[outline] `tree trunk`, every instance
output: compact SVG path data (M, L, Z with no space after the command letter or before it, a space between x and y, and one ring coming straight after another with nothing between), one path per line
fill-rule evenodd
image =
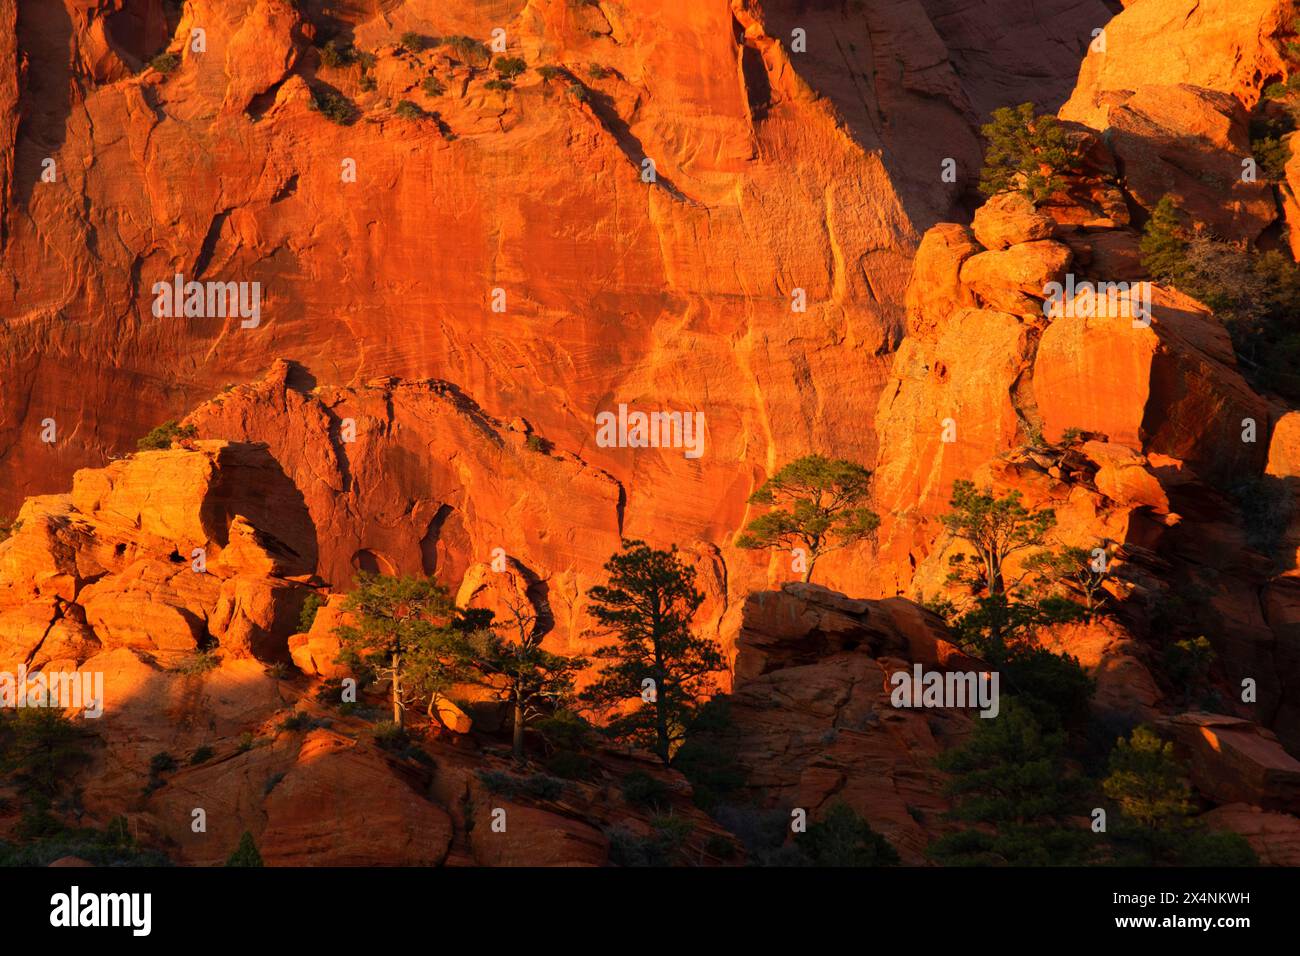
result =
M400 694L400 676L399 665L400 659L399 654L394 653L392 657L392 689L393 723L400 729L403 725L403 715Z
M524 743L524 710L521 699L517 694L514 701L513 720L513 735L512 746L514 758L517 764L521 765L525 762Z

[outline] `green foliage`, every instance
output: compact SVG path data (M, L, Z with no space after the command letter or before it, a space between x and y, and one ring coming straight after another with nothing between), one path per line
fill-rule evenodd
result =
M460 35L446 37L443 42L468 63L472 64L481 61L485 63L491 59L491 52L487 45L480 41L471 37Z
M691 782L695 805L712 813L718 806L735 798L745 785L748 771L737 761L734 747L725 745L727 731L731 728L730 705L726 697L716 697L702 705L693 717L685 739L673 758L673 765Z
M991 122L983 126L981 131L988 144L981 173L980 190L988 196L1014 189L1018 190L1035 203L1041 203L1065 186L1063 174L1075 170L1077 162L1069 147L1065 131L1055 117L1049 114L1035 115L1034 104L1027 102L1015 107L1002 107L993 111Z
M429 97L438 97L444 95L446 91L446 87L436 76L431 74L424 79L421 84L422 91Z
M605 729L615 739L651 749L667 764L699 708L698 701L716 690L711 676L724 668L725 662L715 642L692 634L690 624L704 597L695 588L695 570L681 562L676 550L657 550L640 541L624 541L622 549L605 564L610 583L589 589L590 613L598 625L594 635L614 638L614 642L597 650L593 656L605 663L596 681L586 691L583 698L598 712L611 715ZM654 701L639 703L629 710L625 705L641 696L646 679L654 681Z
M415 577L392 577L361 573L341 608L351 621L334 630L341 643L340 663L355 666L390 682L394 723L401 727L404 709L415 699L439 693L451 683L454 674L446 659L455 652L451 645L467 622L444 587L430 579ZM409 676L412 685L408 688L403 685Z
M220 667L221 659L219 652L214 649L208 649L193 653L174 667L175 672L188 676L200 676Z
M1004 565L1010 556L1026 549L1042 545L1046 534L1056 523L1055 511L1051 508L1030 510L1023 505L1020 491L1012 491L1002 496L995 496L990 489L979 490L970 480L959 479L954 482L950 501L951 511L941 517L941 521L952 535L974 548L977 564L968 570L964 567L957 569L952 577L994 596L1005 592Z
M536 773L524 776L520 776L497 770L484 769L478 771L479 779L489 791L510 798L525 797L541 801L555 801L561 798L570 786L565 781L545 774Z
M167 752L158 752L151 759L149 768L151 776L155 777L159 777L163 774L172 772L176 770L178 765L174 756Z
M23 521L16 519L6 522L0 520L0 542L3 542L21 530Z
M73 855L97 866L129 867L140 866L168 866L171 862L160 852L138 847L130 832L127 820L123 817L114 818L103 829L66 827L46 815L46 823L38 832L14 833L28 841L20 845L0 840L0 867L48 867L53 861Z
M279 730L283 732L305 732L320 726L320 722L305 711L297 711L280 723Z
M672 815L662 815L652 819L650 836L641 836L619 825L611 828L605 832L610 841L610 859L615 865L634 867L656 867L669 866L681 862L684 847L693 829L693 823Z
M179 67L181 63L181 58L179 54L170 52L163 52L153 57L149 62L149 66L156 71L165 75L175 72Z
M299 633L306 633L310 631L320 608L326 605L327 597L316 592L312 592L307 595L299 615Z
M1216 656L1210 642L1203 635L1193 639L1179 640L1167 646L1163 655L1164 671L1175 684L1182 687L1186 706L1191 707L1193 695L1206 689L1210 671Z
M957 800L951 816L976 826L938 839L928 851L936 860L948 865L1064 865L1084 862L1088 851L1088 830L1067 827L1067 819L1077 814L1083 782L1071 772L1064 755L1065 739L1063 732L1044 729L1031 709L1014 698L1003 700L998 717L976 720L973 736L965 745L940 755L936 763L952 776L946 791Z
M1260 862L1257 855L1245 837L1237 833L1225 832L1193 832L1186 837L1177 851L1177 864L1184 867L1200 867L1213 868L1258 866Z
M184 440L191 440L197 437L197 428L193 425L179 425L177 421L173 419L165 422L151 430L147 435L138 440L137 445L139 451L158 450L168 450L174 442Z
M1238 360L1248 378L1258 388L1275 391L1293 401L1300 400L1300 330L1293 319L1300 311L1300 269L1293 260L1277 250L1257 251L1247 245L1215 240L1182 225L1171 197L1162 197L1145 228L1142 241L1143 265L1154 278L1195 298L1210 308L1229 331Z
M263 861L250 832L245 830L237 847L232 853L226 863L226 867L264 867Z
M21 792L44 801L54 798L91 757L88 751L92 735L54 709L46 708L22 708L0 718L0 769L18 784Z
M880 518L864 504L869 499L871 472L854 462L810 454L787 464L750 496L749 504L770 506L771 510L751 521L734 543L744 549L790 549L801 546L806 552L805 580L810 580L817 560L823 555L874 536Z
M1295 130L1295 119L1288 115L1286 119L1258 117L1252 120L1250 130L1250 141L1251 153L1265 181L1280 182L1285 179L1285 167L1291 156L1291 150L1286 138Z
M310 109L321 114L331 121L339 125L349 125L354 122L358 114L356 106L346 97L336 90L323 88L312 89L309 105Z
M564 70L557 66L549 64L546 64L535 67L535 70L546 84L564 75Z
M595 80L602 80L607 78L611 75L611 71L599 64L593 62L588 65L587 72L590 77Z
M1151 728L1143 726L1134 730L1130 738L1118 740L1109 762L1109 774L1103 782L1104 793L1119 805L1125 822L1142 833L1150 834L1156 831L1182 829L1188 825L1192 810L1191 789L1181 766L1175 758L1173 744L1163 741Z
M396 116L405 120L422 120L429 116L428 112L417 104L409 100L403 99L396 106L394 112Z
M400 38L400 42L401 46L410 52L419 54L424 51L427 47L431 45L428 38L421 34L411 31L403 33Z
M1098 564L1092 550L1073 546L1068 546L1053 550L1045 550L1030 556L1025 562L1024 568L1048 588L1063 587L1082 598L1085 611L1089 616L1099 607L1106 595L1102 587L1105 577L1105 563Z
M665 810L669 803L670 790L664 783L642 771L633 771L623 777L621 785L622 794L629 803L639 807L645 807L660 811Z
M335 39L328 40L319 50L322 65L331 68L339 68L347 66L356 61L357 55L355 48L346 42Z
M191 766L203 764L214 756L215 752L213 748L207 745L202 745L193 752L189 762Z
M809 824L807 831L798 838L798 844L814 865L830 867L866 867L896 865L901 861L893 847L850 807L841 801L830 807L821 820Z
M494 61L493 66L500 78L507 81L515 79L527 69L527 63L520 57L499 57Z
M530 606L522 599L510 604L510 617L497 624L498 631L487 627L469 627L454 635L442 648L443 660L455 682L477 685L490 695L510 704L515 731L514 757L522 761L524 757L524 728L533 720L543 718L562 708L573 697L575 677L588 665L586 659L555 654L542 648L544 632Z
M484 87L490 90L500 92L505 92L513 89L513 83L507 80L501 79L492 79L485 82Z
M1239 834L1207 832L1201 822L1193 816L1192 791L1182 764L1175 757L1173 745L1164 741L1149 727L1138 727L1128 739L1119 738L1109 760L1109 774L1102 783L1105 795L1119 804L1119 817L1110 828L1119 863L1127 865L1171 864L1181 866L1257 866L1259 860L1247 842Z

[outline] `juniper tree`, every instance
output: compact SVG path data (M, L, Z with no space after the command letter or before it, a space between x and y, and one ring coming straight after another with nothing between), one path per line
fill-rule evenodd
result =
M992 112L990 122L980 129L988 144L981 173L980 190L989 196L1016 188L1035 203L1042 202L1064 187L1063 173L1072 171L1077 163L1064 129L1055 117L1049 114L1036 115L1034 104L1027 102L1015 107L1001 107Z
M860 465L843 459L829 459L819 455L808 455L785 465L749 497L749 504L770 506L771 510L751 521L735 543L745 549L775 548L785 550L802 547L807 555L803 580L810 581L817 560L823 555L870 537L879 526L879 517L863 503L869 499L871 472Z
M606 730L613 738L652 749L667 764L704 698L716 691L711 676L726 666L716 642L694 635L689 626L704 597L695 587L695 570L681 562L676 549L658 550L636 540L627 540L605 565L609 583L590 588L591 614L599 626L590 633L615 639L591 655L604 663L596 682L583 695L585 701L602 714L609 715Z

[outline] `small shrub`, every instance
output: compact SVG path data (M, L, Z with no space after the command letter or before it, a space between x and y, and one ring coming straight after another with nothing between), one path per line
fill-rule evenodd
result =
M434 75L429 75L421 82L421 89L427 96L434 97L442 96L446 91L445 85Z
M312 110L320 113L331 121L339 125L348 125L353 122L357 114L357 110L354 104L339 92L327 89L313 90L309 106Z
M535 70L545 83L549 83L563 75L564 71L561 68L554 65L547 64L536 67Z
M219 667L221 662L220 655L214 650L206 650L195 653L175 667L175 672L188 676L199 676Z
M590 63L587 68L587 72L590 77L595 80L602 80L610 77L610 71L602 65L595 63Z
M542 761L544 767L552 774L560 778L571 780L583 780L592 778L596 774L597 766L592 759L582 754L571 751L560 750L553 753Z
M4 541L21 530L22 525L22 521L15 519L8 522L0 521L0 542Z
M317 720L304 711L298 711L280 723L279 730L285 732L308 731L319 725Z
M169 752L159 752L152 757L150 763L150 774L154 777L159 777L163 774L176 770L178 765L176 760Z
M286 680L290 675L290 666L283 662L277 661L264 667L264 674L268 677L275 680Z
M149 62L149 66L156 71L164 75L173 73L179 68L181 61L179 54L168 52L163 52L152 58Z
M197 427L191 424L183 426L173 419L165 422L151 430L148 434L138 440L137 445L139 451L156 450L168 450L174 442L184 440L191 440L197 437Z
M491 51L484 43L471 37L460 35L445 38L444 43L460 56L467 60L480 60L487 61L491 56Z
M590 94L587 88L580 83L574 83L570 85L568 92L577 102L584 103L590 99Z
M394 111L395 115L405 120L421 120L427 117L428 113L421 107L417 104L411 101L403 99L397 105Z
M526 62L522 58L516 57L498 57L493 65L499 76L506 80L512 80L524 72L527 68Z
M252 749L254 745L254 738L251 732L245 732L241 735L239 743L236 748L236 754L242 754Z
M666 808L669 802L669 788L659 780L641 771L633 771L625 776L621 785L622 794L627 801L636 806L660 810Z
M419 53L424 51L429 45L428 40L424 35L411 31L403 33L400 38L401 46L407 50L414 53Z
M372 730L373 739L377 745L385 749L397 751L403 750L410 745L410 739L404 728L391 721L383 721L376 725Z
M525 446L528 450L539 453L546 453L550 448L550 443L540 436L533 434L529 434L525 441Z
M846 804L837 803L830 808L821 821L810 824L798 841L815 865L831 867L857 867L899 864L900 859L893 847Z
M358 82L359 88L364 92L372 92L378 87L374 77L368 74L363 74Z
M189 763L193 766L203 764L214 756L214 751L212 747L204 745L196 749L191 756Z
M513 84L509 81L501 79L493 79L488 81L484 84L485 88L491 90L499 92L505 92L513 89Z
M322 64L329 68L339 68L349 65L356 60L356 51L351 45L332 38L320 48L320 56Z

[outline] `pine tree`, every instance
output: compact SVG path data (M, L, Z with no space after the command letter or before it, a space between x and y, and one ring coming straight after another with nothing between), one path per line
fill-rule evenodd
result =
M1181 829L1187 825L1192 810L1190 785L1174 755L1173 744L1163 741L1151 728L1143 726L1134 730L1129 739L1119 739L1109 761L1109 775L1102 784L1105 794L1118 803L1125 820L1147 835L1156 831Z
M810 581L817 559L826 553L848 546L873 534L879 525L879 517L864 504L869 498L871 472L860 465L843 459L828 459L819 455L809 455L787 464L750 496L749 504L771 506L771 510L750 522L745 532L736 539L736 546L746 549L777 548L787 550L800 546L806 552L805 581Z
M1066 827L1065 820L1080 813L1082 782L1068 771L1064 756L1065 736L1060 730L1044 730L1032 710L1016 698L1003 699L998 717L978 720L969 743L939 756L937 766L953 775L946 791L957 800L951 816L977 826L941 838L930 847L930 854L943 863L957 865L1058 865L1081 862L1087 851L1088 831Z
M1178 216L1177 208L1171 196L1165 195L1159 200L1143 230L1140 246L1142 266L1156 279L1164 283L1176 284L1184 278L1188 248Z
M342 647L340 662L364 667L390 681L393 722L399 729L403 724L403 712L414 690L427 697L450 683L455 678L450 661L457 632L470 625L456 608L446 589L431 579L412 577L392 577L363 573L357 577L357 585L342 607L350 622L335 629ZM402 685L407 674L419 674L418 687L407 688Z
M715 641L693 635L689 625L704 596L694 588L695 570L682 563L675 548L667 551L652 548L640 541L624 541L622 549L604 565L610 581L590 589L591 613L600 626L592 633L615 638L613 643L595 651L593 657L606 662L596 682L584 692L584 699L599 712L610 715L605 731L616 739L651 749L667 764L700 706L700 701L717 690L710 676L726 666Z

